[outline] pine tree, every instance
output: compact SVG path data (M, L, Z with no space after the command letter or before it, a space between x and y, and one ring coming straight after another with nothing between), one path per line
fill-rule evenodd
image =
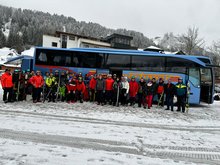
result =
M7 46L6 45L6 39L1 29L0 32L0 48Z

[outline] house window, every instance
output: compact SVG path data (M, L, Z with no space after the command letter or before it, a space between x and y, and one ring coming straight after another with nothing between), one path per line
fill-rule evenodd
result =
M52 47L57 47L57 43L56 42L52 42Z
M69 36L69 40L75 40L75 36Z

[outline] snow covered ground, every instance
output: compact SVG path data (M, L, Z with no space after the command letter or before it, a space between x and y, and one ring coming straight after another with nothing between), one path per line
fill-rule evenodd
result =
M54 165L65 164L75 164L80 165L89 164L100 165L104 164L113 165L137 164L144 165L197 164L219 164L220 160L220 102L216 102L211 105L192 106L188 114L168 111L154 107L150 110L146 110L141 108L125 107L99 106L92 103L75 104L57 103L40 103L34 104L30 101L7 104L0 102L0 164L23 164L27 165L44 164ZM2 99L2 91L0 91L0 101Z

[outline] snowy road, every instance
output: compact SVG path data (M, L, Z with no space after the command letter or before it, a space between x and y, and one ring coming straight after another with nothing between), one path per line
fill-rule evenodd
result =
M42 103L34 104L27 102L8 104L3 104L1 101L0 106L0 164L67 164L112 164L120 165L127 164L163 164L219 164L220 160L220 103L216 103L212 105L205 105L197 107L192 107L188 115L176 112L165 111L161 109L146 110L137 108L127 107L112 108L111 106L99 106L89 103L77 104L55 103Z

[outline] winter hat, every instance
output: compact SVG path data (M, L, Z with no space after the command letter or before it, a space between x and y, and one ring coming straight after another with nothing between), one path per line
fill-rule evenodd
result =
M163 78L159 78L159 82L160 81L162 80L163 82Z
M183 78L181 77L179 77L178 80L183 80Z
M55 70L55 73L59 73L59 71L57 70Z
M131 79L135 79L135 76L132 76Z
M112 77L112 75L110 74L108 74L108 77Z

